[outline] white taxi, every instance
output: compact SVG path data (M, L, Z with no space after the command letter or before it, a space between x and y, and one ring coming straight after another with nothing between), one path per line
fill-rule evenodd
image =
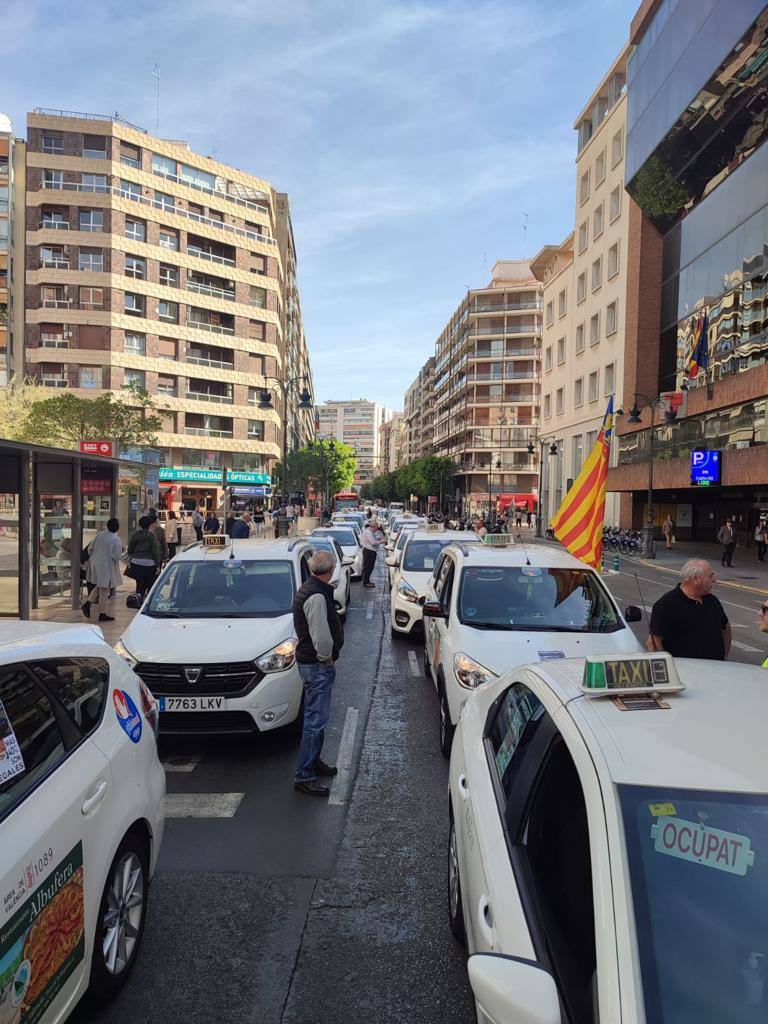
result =
M422 605L426 595L427 585L438 558L445 547L454 542L481 540L477 534L464 532L443 530L442 525L430 524L425 528L420 527L413 530L402 530L393 552L385 559L390 573L390 607L391 631L394 636L410 635L416 626L422 626Z
M51 623L7 622L0 625L0 1022L58 1024L68 1018L86 989L98 999L110 999L125 983L136 961L146 919L148 890L163 835L165 777L156 746L157 708L145 685L108 646L97 627Z
M627 623L641 620L641 611L631 605L623 618L598 573L563 550L552 546L514 544L506 535L494 535L482 543L458 541L444 549L427 584L426 603L421 607L425 622L425 668L435 684L439 701L439 744L445 757L449 756L453 732L463 702L472 690L488 684L515 665L537 660L553 660L590 654L634 652L644 650Z
M338 542L346 558L351 558L351 574L353 580L362 578L363 558L360 536L350 523L327 527L319 527L312 531L307 539L322 537L331 537Z
M161 732L251 733L269 731L295 722L299 713L303 688L295 658L296 641L291 607L297 589L310 575L308 564L314 550L307 538L264 540L235 540L219 535L191 545L169 562L114 649L127 660L159 701Z
M394 547L399 535L402 530L412 530L424 526L426 521L422 518L406 514L406 516L399 516L390 521L390 527L387 533L386 550L391 551Z
M762 755L768 700L763 670L753 666L671 658L668 654L639 654L550 662L519 667L468 699L455 736L449 772L448 904L451 929L470 951L469 975L481 1024L595 1022L634 1024L756 1022L766 1019L768 992L765 983L765 922L768 911L768 762Z

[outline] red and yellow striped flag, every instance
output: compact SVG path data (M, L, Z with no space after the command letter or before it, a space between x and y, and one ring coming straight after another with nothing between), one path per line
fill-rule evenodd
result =
M578 476L567 493L553 520L554 535L572 555L596 568L602 559L606 484L613 429L613 396L611 396L598 437Z

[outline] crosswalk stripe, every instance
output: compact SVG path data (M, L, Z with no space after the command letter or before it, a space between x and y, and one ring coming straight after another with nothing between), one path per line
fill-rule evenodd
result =
M374 607L373 602L368 602L367 607L366 618L370 620L373 615L373 609Z
M762 653L761 649L750 645L743 642L742 641L732 640L732 646L744 651L752 653Z
M347 803L355 736L359 713L357 708L348 706L337 756L337 764L338 772L333 781L329 798L329 805L342 805Z
M420 671L417 658L415 651L410 650L408 653L412 676L417 677L420 675Z
M200 794L178 793L168 793L165 799L165 809L166 817L179 818L230 818L235 815L245 794L241 793L204 793Z

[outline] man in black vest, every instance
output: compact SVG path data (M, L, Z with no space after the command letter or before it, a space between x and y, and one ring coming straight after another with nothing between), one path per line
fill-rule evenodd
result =
M298 767L295 778L295 790L310 795L324 797L329 796L329 788L317 781L317 776L335 776L338 769L323 762L320 758L326 726L329 718L331 693L336 673L334 665L344 641L342 625L335 608L333 588L330 583L336 564L336 557L330 551L318 551L308 563L312 576L299 589L293 603L294 625L298 640L296 655L300 673L304 684L304 715Z

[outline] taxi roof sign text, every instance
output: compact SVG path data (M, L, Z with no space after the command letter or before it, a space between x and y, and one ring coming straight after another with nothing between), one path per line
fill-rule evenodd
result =
M219 550L227 546L229 542L229 536L222 534L211 534L203 537L203 548Z
M581 686L582 692L593 696L605 695L616 696L624 694L663 692L677 692L685 689L675 666L673 658L666 652L656 654L639 655L631 657L593 656L586 658Z

